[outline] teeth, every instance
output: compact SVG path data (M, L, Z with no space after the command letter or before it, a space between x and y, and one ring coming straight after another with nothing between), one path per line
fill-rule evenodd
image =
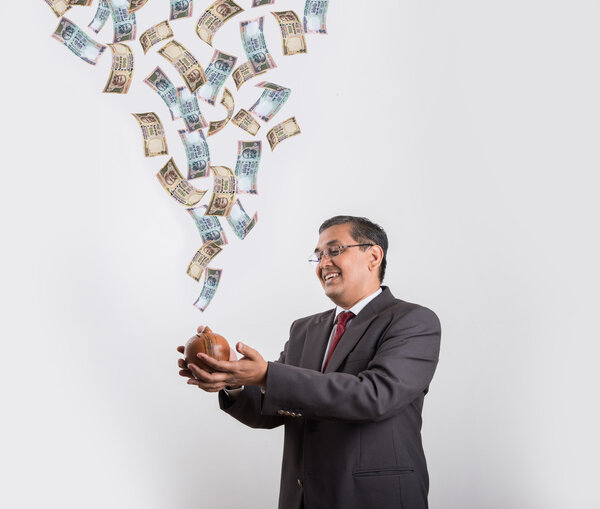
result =
M324 279L326 280L324 281L327 281L335 276L340 275L337 273L330 273L326 275Z

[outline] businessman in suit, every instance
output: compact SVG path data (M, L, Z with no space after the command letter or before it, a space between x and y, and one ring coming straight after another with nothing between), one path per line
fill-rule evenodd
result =
M423 402L437 365L440 345L440 323L430 309L394 298L387 286L381 286L385 272L388 241L383 229L365 218L338 215L321 224L317 245L310 259L316 265L316 273L326 294L337 305L334 309L296 320L291 327L289 338L278 361L266 362L259 352L239 342L235 347L243 357L238 361L234 353L229 361L217 361L199 353L200 358L213 369L213 373L179 359L180 374L205 391L218 392L220 408L249 427L270 429L284 424L285 432L279 502L279 509L426 509L429 480L420 434Z

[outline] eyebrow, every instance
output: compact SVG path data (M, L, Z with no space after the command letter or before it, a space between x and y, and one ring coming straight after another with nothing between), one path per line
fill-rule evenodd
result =
M336 243L341 245L341 242L339 240L335 239L330 241L326 244L328 246L332 244L336 244ZM320 251L320 250L317 246L314 251L316 253Z

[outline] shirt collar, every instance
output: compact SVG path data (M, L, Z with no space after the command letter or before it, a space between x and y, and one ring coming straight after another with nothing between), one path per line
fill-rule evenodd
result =
M352 311L356 317L362 309L372 300L376 297L382 292L381 286L380 288L368 296L364 298L346 311ZM334 322L340 313L347 310L337 305L335 309L335 313Z

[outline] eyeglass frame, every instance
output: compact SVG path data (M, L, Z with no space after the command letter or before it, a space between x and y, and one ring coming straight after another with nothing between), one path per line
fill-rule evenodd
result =
M320 262L324 256L327 259L335 257L341 255L346 248L353 247L360 247L367 246L372 247L376 245L372 243L361 243L363 244L345 245L337 245L339 252L333 256L329 253L326 254L325 252L333 248L334 246L327 247L326 249L319 251L315 250L315 251L308 259L309 263L320 263ZM312 259L313 256L317 256L317 259Z

